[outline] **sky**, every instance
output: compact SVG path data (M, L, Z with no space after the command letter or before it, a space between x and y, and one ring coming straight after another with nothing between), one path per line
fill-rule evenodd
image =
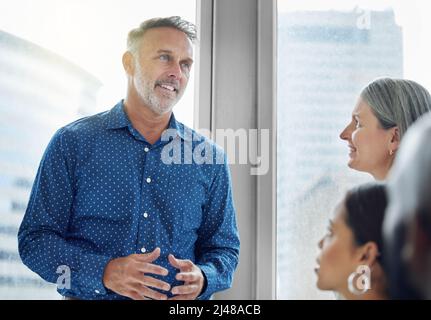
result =
M121 58L126 46L126 38L129 31L137 26L143 21L151 17L178 15L191 22L196 23L196 5L195 0L159 0L155 1L143 0L10 0L0 2L0 29L30 41L64 57L68 60L78 65L99 79L103 84L98 96L98 102L97 111L108 110L124 97L126 88L126 79L122 65ZM189 126L193 126L193 89L194 83L193 74L183 98L173 109L177 118Z

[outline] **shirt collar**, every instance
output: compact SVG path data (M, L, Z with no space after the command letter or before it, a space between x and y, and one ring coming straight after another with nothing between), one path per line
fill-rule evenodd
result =
M122 100L114 106L108 113L107 116L106 125L106 129L117 129L126 127L130 125L131 125L131 123L126 114L124 110L124 107L123 100Z
M132 127L132 124L124 110L124 100L122 100L118 103L108 112L106 124L106 129L118 129L126 127ZM193 136L192 130L181 123L181 122L177 121L173 113L172 114L170 120L169 119L168 129L175 129L178 136L182 139L186 141L191 141Z

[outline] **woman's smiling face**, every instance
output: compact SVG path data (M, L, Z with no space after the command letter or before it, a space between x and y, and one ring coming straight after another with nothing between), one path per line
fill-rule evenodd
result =
M395 127L387 130L382 128L377 118L368 104L360 98L352 113L352 120L340 134L340 138L347 141L350 152L348 166L356 170L367 172L374 176L378 180L384 180L392 164L393 158L391 154L391 142L393 138Z

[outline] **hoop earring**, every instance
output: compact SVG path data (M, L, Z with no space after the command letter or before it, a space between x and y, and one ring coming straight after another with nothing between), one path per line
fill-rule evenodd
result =
M371 287L371 280L367 273L366 269L362 270L357 269L359 270L351 273L348 278L348 289L352 294L357 295L361 295L367 292ZM356 283L355 280L356 277L360 277L356 280Z

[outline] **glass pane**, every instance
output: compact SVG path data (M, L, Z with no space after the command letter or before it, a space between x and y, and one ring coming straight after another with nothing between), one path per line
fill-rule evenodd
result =
M146 1L138 0L95 0L91 1L81 0L70 1L66 0L15 0L0 2L0 202L0 299L43 299L58 298L54 285L49 285L23 265L17 252L17 231L26 207L32 185L41 156L55 130L78 118L112 108L125 95L126 81L121 61L122 55L125 49L127 33L145 19L153 17L178 15L195 23L196 0L177 1L173 0ZM181 101L174 109L177 118L189 126L193 126L193 77L189 83L189 87Z
M340 133L350 120L352 110L362 87L377 77L385 76L410 78L431 89L431 75L429 77L431 49L428 36L431 30L431 23L426 15L431 7L426 1L326 1L278 0L278 143L277 212L278 216L277 259L277 290L279 299L333 299L335 294L319 292L316 286L316 277L313 271L318 250L317 242L324 235L328 219L333 209L349 187L372 179L368 174L357 172L347 167L348 155L348 145L338 137Z

